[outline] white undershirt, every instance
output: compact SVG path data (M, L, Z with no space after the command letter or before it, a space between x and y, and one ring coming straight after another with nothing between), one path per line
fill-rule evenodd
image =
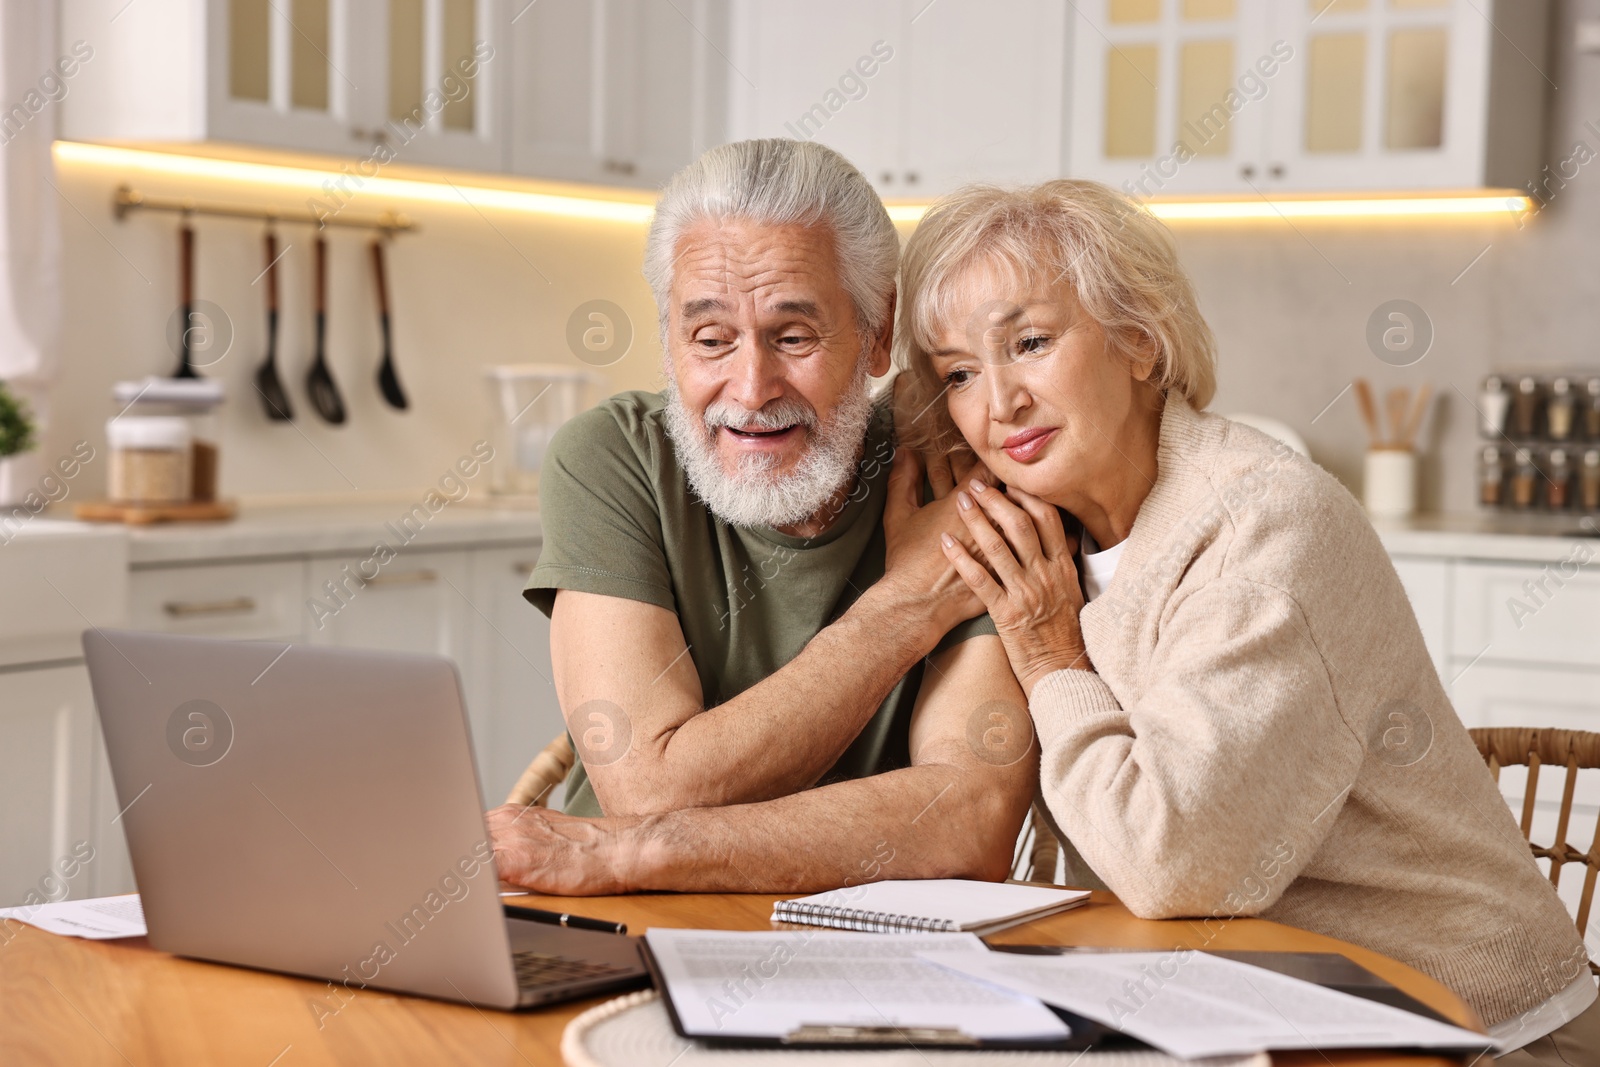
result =
M1590 974L1585 962L1582 974L1563 990L1529 1011L1488 1028L1488 1035L1499 1044L1498 1055L1503 1055L1521 1048L1553 1032L1582 1014L1597 998L1595 979Z
M1110 548L1101 551L1086 529L1082 533L1078 565L1083 578L1086 603L1105 592L1111 583L1115 573L1120 555L1127 542L1127 538Z

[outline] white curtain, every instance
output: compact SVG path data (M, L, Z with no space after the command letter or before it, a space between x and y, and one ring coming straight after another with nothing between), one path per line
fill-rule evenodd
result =
M48 418L45 392L53 378L61 315L59 206L51 153L59 105L48 97L59 58L56 0L0 1L0 379L6 379L28 398L42 421Z

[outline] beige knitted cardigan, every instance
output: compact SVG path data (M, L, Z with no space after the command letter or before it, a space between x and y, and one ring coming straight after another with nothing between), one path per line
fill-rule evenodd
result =
M1109 589L1083 608L1080 625L1094 670L1060 670L1038 682L1030 703L1042 745L1042 796L1076 853L1135 914L1149 918L1254 915L1369 947L1421 970L1458 992L1492 1026L1532 1007L1569 985L1586 967L1584 948L1560 900L1540 870L1436 675L1397 572L1356 500L1325 471L1260 433L1173 398L1162 413L1157 481L1138 514Z

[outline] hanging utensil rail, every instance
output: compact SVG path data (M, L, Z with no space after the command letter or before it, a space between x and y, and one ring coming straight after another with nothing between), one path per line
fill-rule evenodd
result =
M321 219L311 212L286 212L273 209L199 202L189 198L166 198L149 196L124 183L116 189L113 200L115 214L120 222L129 212L137 209L180 213L184 215L202 215L262 220L271 223L308 224L321 228L325 226L341 226L382 231L385 235L416 230L416 223L404 213L387 211L376 217L345 217L341 214Z

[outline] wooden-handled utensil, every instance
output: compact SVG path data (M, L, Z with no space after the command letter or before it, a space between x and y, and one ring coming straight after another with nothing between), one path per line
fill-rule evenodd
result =
M342 425L346 419L345 404L325 359L326 314L326 241L320 234L315 241L314 264L314 319L315 341L314 360L307 373L306 385L313 407L324 420L333 425Z
M276 266L278 254L275 234L270 229L266 232L264 243L266 260L265 277L267 297L267 354L256 375L256 385L268 418L277 421L287 421L293 418L291 404L275 365L279 311Z
M1389 390L1385 396L1386 412L1389 430L1389 435L1386 446L1392 449L1403 448L1404 431L1409 408L1410 391L1403 387L1397 387Z
M1424 383L1417 391L1406 421L1400 447L1410 450L1415 448L1417 438L1432 395L1432 384Z
M190 343L192 321L194 231L186 217L179 229L180 291L181 311L179 364L172 377L180 379L193 379L199 377L192 363Z
M383 348L383 354L377 377L381 393L388 404L398 410L406 410L408 406L407 396L401 384L393 361L390 308L387 288L382 237L376 237L371 242L370 249L377 295Z
M1362 417L1369 434L1369 446L1376 448L1382 444L1382 432L1379 424L1375 400L1370 384L1364 379L1356 379L1353 383Z

